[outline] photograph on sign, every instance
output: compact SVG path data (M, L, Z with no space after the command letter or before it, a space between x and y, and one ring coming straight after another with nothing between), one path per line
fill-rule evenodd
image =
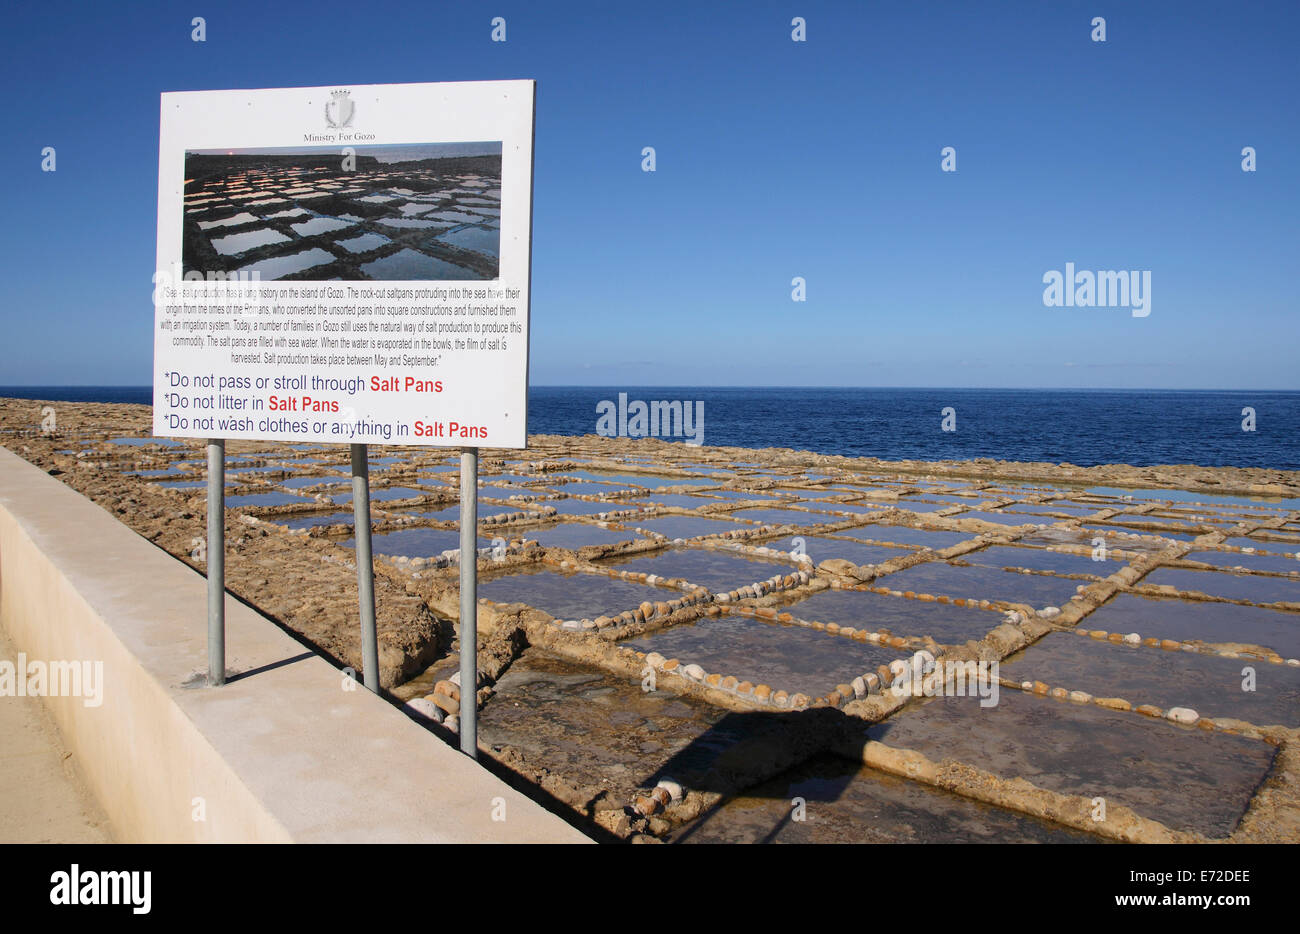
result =
M524 447L526 433L534 82L505 81L171 93L162 95L155 317L154 432L160 436L459 446Z
M353 147L355 152L343 155L330 147L186 152L183 270L259 273L261 280L474 280L499 278L501 194L501 142L475 143Z

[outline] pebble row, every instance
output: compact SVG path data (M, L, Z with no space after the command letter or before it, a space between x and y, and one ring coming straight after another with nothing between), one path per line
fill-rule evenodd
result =
M707 591L695 590L681 597L666 601L653 602L647 601L640 604L636 609L622 612L613 616L600 616L595 619L568 620L552 619L552 625L564 630L573 631L596 631L659 619L666 618L681 609L708 603L713 598Z
M770 578L723 593L716 593L714 599L720 604L730 604L743 599L760 597L766 594L791 589L808 583L815 576L807 570L801 570L784 575L777 574Z
M1077 635L1089 637L1095 640L1157 648L1169 651L1183 651L1197 654L1214 655L1226 658L1264 661L1274 664L1284 664L1294 667L1300 667L1300 659L1294 658L1285 659L1278 654L1262 655L1255 653L1217 650L1211 647L1177 640L1141 636L1135 632L1124 634L1097 629L1076 628L1072 631Z
M451 549L432 557L382 556L400 567L416 569L433 568L438 569L459 565L460 549ZM506 546L505 555L518 555L539 549L535 542L525 543L517 542ZM493 546L486 546L477 550L477 558L491 558L498 555Z
M1214 719L1202 717L1193 708L1177 706L1165 709L1149 704L1135 705L1126 699L1109 697L1095 697L1087 692L1050 686L1040 681L1026 681L1017 683L1004 678L999 680L1004 686L1017 688L1025 692L1058 700L1083 705L1090 704L1112 710L1135 713L1156 719L1166 719L1172 722L1195 727L1207 732L1220 732L1228 734L1240 734L1240 730L1227 726L1222 726ZM1269 734L1264 734L1264 739L1276 745L1281 740Z
M644 653L636 650L635 656L662 674L676 675L687 681L729 693L752 703L783 709L802 709L812 706L821 706L805 694L799 692L791 693L784 690L773 690L769 685L762 683L758 684L729 675L725 676L717 673L707 673L699 664L682 664L678 658L667 659L658 652ZM852 690L850 686L849 691L851 699Z

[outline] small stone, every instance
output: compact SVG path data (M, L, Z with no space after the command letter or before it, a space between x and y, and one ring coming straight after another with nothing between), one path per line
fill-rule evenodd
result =
M739 682L737 678L729 675L723 678L720 685L723 690L734 691Z
M705 676L704 670L697 664L689 664L682 669L682 674L691 680L698 681L702 681Z
M671 801L676 802L680 802L684 796L684 792L682 786L674 780L667 778L660 780L656 787L667 791Z
M647 654L645 658L646 664L654 668L661 668L665 661L664 656L657 652L652 652Z
M1196 711L1190 708L1182 707L1174 707L1169 710L1166 715L1171 721L1184 724L1193 724L1200 718Z
M1175 640L1167 639L1163 639L1160 643L1160 648L1169 651L1180 651L1182 647L1181 643Z
M1087 704L1092 700L1092 696L1085 692L1076 690L1069 693L1069 700L1074 703L1081 704Z
M1033 692L1038 695L1046 696L1049 690L1048 685L1041 681L1033 681Z
M434 703L430 697L413 698L405 704L407 708L424 718L440 722L444 719L444 711Z
M867 694L867 688L866 683L863 677L860 676L853 679L851 686L854 696L860 698Z
M749 695L753 693L754 687L751 681L746 680L738 683L735 687L735 692L740 695Z
M636 812L644 816L648 817L656 813L660 808L660 804L654 797L639 795L634 798L633 807Z
M786 707L789 703L789 696L787 692L783 690L778 690L772 694L772 700L775 705L779 707Z
M1094 703L1099 706L1109 709L1120 711L1128 711L1132 710L1132 705L1126 699L1105 697L1103 698L1095 698Z
M1136 712L1142 715L1155 718L1162 718L1164 714L1160 708L1152 705L1146 704L1137 707Z
M1051 619L1061 614L1060 607L1048 606L1038 610L1037 614L1040 618L1047 619Z
M759 683L753 690L753 695L757 700L765 701L769 699L771 695L771 689L768 685Z
M1057 687L1050 690L1050 696L1055 699L1062 700L1066 699L1068 696L1068 692L1063 688Z
M796 693L789 698L789 706L792 708L802 708L808 706L809 702L809 698L804 694L800 693Z
M669 659L663 662L661 668L665 673L669 673L675 671L680 667L680 663L678 659L675 658Z
M705 678L705 683L712 687L716 687L720 686L721 679L721 675L717 673L710 673Z
M1141 641L1141 636L1137 633L1129 633L1123 637L1123 641L1127 644L1134 645L1139 645Z

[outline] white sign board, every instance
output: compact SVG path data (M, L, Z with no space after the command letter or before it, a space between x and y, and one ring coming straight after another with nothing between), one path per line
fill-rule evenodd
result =
M534 81L474 82L164 93L161 100L157 261L155 284L154 434L176 437L519 448L526 442Z

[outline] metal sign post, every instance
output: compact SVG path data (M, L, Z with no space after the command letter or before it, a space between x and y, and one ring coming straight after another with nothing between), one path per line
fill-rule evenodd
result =
M207 535L205 559L207 571L209 684L214 687L225 684L224 554L224 439L210 439L207 444Z
M472 758L477 758L477 477L478 448L462 449L460 480L460 548L459 552L460 638L460 750Z
M377 650L373 564L371 544L371 518L368 479L368 446L364 444L351 444L351 463L353 498L355 554L357 570L361 627L364 686L376 694L380 691Z

